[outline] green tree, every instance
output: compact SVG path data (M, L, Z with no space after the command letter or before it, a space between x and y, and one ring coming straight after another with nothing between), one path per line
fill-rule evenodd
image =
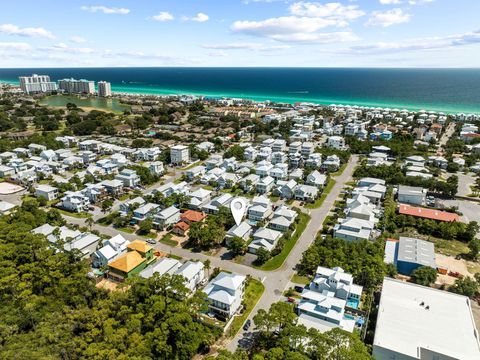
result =
M142 235L149 235L153 227L153 224L151 219L147 219L142 221L141 221L139 225L139 229L138 233Z
M471 298L472 297L479 293L478 292L479 286L476 280L466 276L467 277L460 278L455 281L454 285L449 288L449 291L462 295L466 296Z
M271 252L266 249L262 247L261 247L257 249L256 254L257 255L256 262L259 264L263 264L271 258Z
M473 238L468 244L469 250L469 257L474 260L477 260L480 253L480 240L476 238Z
M411 276L411 278L412 282L425 286L429 286L436 281L437 275L437 270L428 266L421 266L412 271Z
M234 257L235 256L242 255L246 253L247 249L247 244L245 240L240 237L236 236L235 236L230 239L228 243L228 247Z
M101 207L103 213L109 212L113 205L113 200L111 199L106 199L102 202Z

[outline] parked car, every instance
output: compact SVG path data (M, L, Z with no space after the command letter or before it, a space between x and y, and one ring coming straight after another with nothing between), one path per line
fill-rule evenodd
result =
M294 298L290 297L288 297L287 300L287 302L292 303L296 303L296 300Z
M156 244L156 241L152 239L148 239L145 241L149 244L154 245Z
M247 331L251 325L251 321L249 318L245 323L243 327L243 330Z
M301 286L294 286L294 290L300 293L302 292L304 288Z

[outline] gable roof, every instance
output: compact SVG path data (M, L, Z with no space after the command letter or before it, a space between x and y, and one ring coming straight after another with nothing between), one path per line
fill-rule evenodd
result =
M448 222L459 221L460 217L456 214L443 211L440 211L432 209L423 208L410 206L411 205L399 204L399 213L401 214L430 219L440 221Z

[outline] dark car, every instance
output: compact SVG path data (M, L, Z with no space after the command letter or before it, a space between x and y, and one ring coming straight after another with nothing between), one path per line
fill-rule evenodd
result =
M249 318L245 323L243 327L243 330L247 331L251 325L251 321Z
M294 289L295 291L300 293L302 292L304 288L301 286L295 286Z
M292 303L296 303L296 300L294 298L290 297L288 297L287 300L287 302Z

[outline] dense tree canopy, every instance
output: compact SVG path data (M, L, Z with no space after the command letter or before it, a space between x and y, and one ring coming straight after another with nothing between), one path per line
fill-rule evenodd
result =
M50 216L29 201L14 215L0 218L0 337L0 358L7 359L191 359L197 352L210 345L219 335L218 330L205 325L197 319L198 311L205 307L205 299L201 292L189 298L180 277L155 276L147 280L135 279L122 291L109 292L96 288L94 282L87 277L88 267L87 262L80 259L80 254L52 248L43 236L30 233L31 229L49 220L55 223L56 215Z
M384 245L382 240L374 241L361 241L349 242L328 236L324 239L318 237L310 247L304 252L299 267L300 273L306 275L313 275L319 264L328 268L341 267L347 272L353 275L355 282L368 288L380 284L385 276L394 274L394 269L384 262Z

